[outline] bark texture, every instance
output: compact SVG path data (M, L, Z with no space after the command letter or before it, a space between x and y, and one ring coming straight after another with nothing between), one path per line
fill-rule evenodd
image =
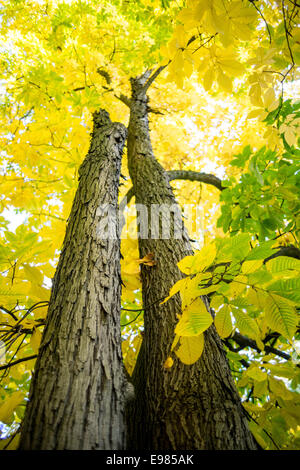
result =
M116 210L122 152L127 132L122 124L111 122L105 110L94 113L94 127L89 151L79 170L79 184L69 219L62 250L54 279L47 320L31 385L30 395L22 427L20 449L123 449L125 440L124 411L127 386L123 370L120 335L120 255L117 217L111 225L111 235L107 237L98 232L103 220L107 203Z
M129 408L129 448L157 450L230 449L257 449L257 445L248 429L247 419L233 381L227 359L220 340L213 326L205 333L205 347L201 358L192 366L185 365L175 358L173 368L165 370L163 365L169 354L174 335L174 328L178 320L177 314L181 312L180 295L175 296L161 306L158 300L168 295L169 288L183 276L177 267L177 262L192 251L187 233L183 230L181 239L175 239L174 229L182 224L181 217L176 217L171 238L157 239L140 236L139 247L141 259L150 252L155 255L156 266L142 266L142 280L145 326L144 339L133 375L133 381L135 388L136 400ZM148 101L146 94L148 74L132 80L132 92L130 121L128 131L128 163L137 204L144 204L150 213L152 204L168 204L174 206L176 202L166 173L153 155L150 139L147 113Z

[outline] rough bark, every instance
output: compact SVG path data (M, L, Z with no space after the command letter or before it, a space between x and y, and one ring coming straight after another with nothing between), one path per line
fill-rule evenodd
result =
M181 312L180 297L176 295L162 305L157 301L167 295L171 286L183 276L177 267L177 262L192 251L187 234L184 230L181 240L174 237L157 239L140 236L139 247L141 259L150 252L155 255L156 266L142 266L142 280L145 327L143 343L133 375L136 399L128 411L130 432L128 447L135 449L166 450L223 449L257 449L257 445L248 429L247 419L233 381L222 343L213 326L205 333L205 347L202 356L194 365L188 366L175 359L172 369L164 369L163 365L169 354L174 335L174 328L178 320L177 314ZM132 81L131 111L128 132L128 164L136 198L136 204L144 204L150 212L152 204L176 204L166 173L154 157L150 140L147 112L148 106L145 83L148 78L146 74ZM179 226L182 222L177 218L175 223Z
M117 217L111 225L111 236L106 237L98 231L105 214L102 209L109 203L116 210L122 152L127 132L122 124L111 122L107 111L101 110L94 114L94 127L89 151L79 170L79 184L70 215L62 250L54 279L47 320L31 385L30 395L22 427L20 449L123 449L125 438L124 415L124 403L127 387L122 364L120 333L120 255Z

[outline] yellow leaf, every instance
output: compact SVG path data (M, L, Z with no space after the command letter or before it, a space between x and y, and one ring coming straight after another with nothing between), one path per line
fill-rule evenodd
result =
M217 291L220 287L220 285L219 284L215 284L207 287L197 289L197 294L203 296L209 294L209 293Z
M11 379L12 378L17 380L21 380L21 379L24 373L24 363L20 363L22 364L17 364L11 367L10 372Z
M219 60L219 64L224 72L225 72L231 76L238 76L244 73L245 69L243 64L236 60L231 58L222 58L222 56Z
M18 392L15 392L7 398L6 398L4 403L0 406L0 421L4 422L4 423L8 424L12 421L13 417L13 413L17 406L21 404L24 398L24 394L20 391L16 391Z
M260 333L260 331L256 321L252 318L246 313L241 310L237 309L233 309L232 312L234 316L236 321L236 325L242 335L243 334L259 341Z
M133 346L136 352L136 356L138 355L142 342L142 335L140 334L136 336L133 341Z
M177 74L182 73L184 66L184 57L183 52L182 50L178 50L174 58L170 64L170 69L172 69L175 74Z
M249 261L245 261L242 265L242 273L247 274L252 273L257 270L262 266L263 262L263 260L253 260Z
M168 65L170 59L169 56L169 50L167 46L163 46L160 48L160 52L163 58L161 62L160 63L161 66L165 66Z
M171 368L172 367L174 362L172 358L170 357L168 357L164 364L164 368L167 369Z
M184 258L177 264L180 270L186 274L194 274L198 272L201 272L212 263L215 258L216 254L216 246L214 242L202 248L198 253L193 256L188 256Z
M276 395L276 396L281 398L285 401L291 401L295 400L296 396L296 395L287 388L282 380L276 379L273 377L269 377L269 385L270 391Z
M246 288L247 286L247 277L243 275L239 275L234 278L234 279L230 284L229 295L234 298L241 294Z
M253 421L252 420L249 424L249 428L256 440L259 444L264 450L268 448L268 445L265 439L266 439L266 434L263 428L257 424ZM245 404L244 405L245 408L247 404L249 403Z
M187 256L177 263L177 265L182 272L186 274L190 274L195 271L192 271L192 268L194 264L195 257L191 255L192 256Z
M251 86L249 93L251 103L255 106L259 107L263 107L263 103L261 93L261 86L257 83L255 83L255 84Z
M172 344L171 349L172 352L176 346L177 345L180 338L178 335L175 335L175 337Z
M210 90L214 80L215 76L215 71L213 67L209 67L203 77L203 85L206 91L208 91Z
M233 328L232 323L229 306L228 305L224 305L217 313L214 320L215 326L219 335L221 338L225 338L231 335Z
M189 38L184 28L185 27L181 25L177 25L174 30L173 37L173 38L170 43L170 50L174 49L173 50L173 52L175 52L179 49L181 53L183 48L185 48Z
M201 333L200 335L189 337L180 337L180 344L179 348L174 352L177 356L184 364L189 365L194 364L200 357L203 351L204 347L204 335Z
M296 331L298 321L298 317L295 309L287 300L280 296L272 293L267 298L265 305L265 312L266 320L270 328L280 333L285 337L291 340L293 337Z
M42 337L42 333L36 328L34 328L34 330L31 336L30 343L32 350L36 353L38 353L39 348Z
M262 291L258 289L259 290L256 290L251 287L247 292L246 298L249 300L250 304L252 304L257 307L258 310L263 311L266 300L267 295Z
M245 373L246 375L255 380L260 382L266 380L268 376L267 373L262 371L259 367L255 366L253 367L249 367Z
M35 318L41 319L39 318L45 319L47 315L48 310L48 306L46 305L47 306L42 306L37 308L34 310L34 314Z
M190 77L193 72L194 68L194 61L192 57L188 51L184 51L184 73L186 77Z
M236 25L234 29L236 34L243 40L248 41L250 36L251 36L251 30L247 24L240 24L242 23Z
M20 437L20 433L18 433L11 437L5 439L1 439L0 442L0 450L17 450L19 445Z
M270 112L277 108L279 103L279 102L276 98L275 92L273 88L268 88L264 94L263 98L265 109L266 107L269 111Z
M177 17L184 25L184 26L187 31L197 26L199 21L197 18L195 18L194 10L190 8L183 8L179 13Z
M295 146L297 142L297 137L296 135L290 127L288 127L284 134L285 139L290 146Z
M122 281L125 285L125 289L123 290L133 291L140 288L141 284L140 282L139 275L134 275L124 274L122 271Z
M28 294L36 299L40 301L48 301L50 297L51 291L51 290L45 288L39 285L32 283L31 282L31 287Z
M258 118L261 120L265 119L268 113L261 108L259 108L257 109L253 110L247 115L247 119L251 119Z
M27 279L33 283L41 286L43 283L44 276L43 275L36 267L31 267L31 266L27 264L23 264L23 267L26 278Z
M185 309L175 329L175 334L182 336L194 336L198 335L206 330L211 325L213 320L211 314L207 310L205 305L201 298L197 298L194 302Z
M121 347L123 356L125 356L126 353L130 345L129 339L125 340L123 340L121 344Z
M188 7L190 8L183 8L180 12L178 16L179 19L184 23L185 29L189 30L199 25L199 23L202 19L205 12L209 7L209 3L205 0L197 0L199 1L193 3Z
M205 273L198 273L191 278L186 278L186 284L183 289L180 289L180 293L182 302L182 308L184 309L192 303L196 298L200 296L202 291L200 287L201 284L206 284L208 276L210 279L210 276ZM216 290L215 288L212 290Z
M122 263L121 268L121 272L127 274L132 275L139 274L140 272L140 268L139 266L140 260L133 260L128 263Z
M217 78L219 86L225 91L231 93L232 91L232 81L230 77L229 78L226 74L225 75L221 69L219 69L218 74L218 78Z
M223 295L217 294L215 294L212 298L210 303L210 307L216 310L224 303L224 299Z
M173 296L181 290L182 290L186 287L188 279L186 278L185 278L176 282L172 287L169 292L169 296L165 298L161 304L163 304L166 302Z

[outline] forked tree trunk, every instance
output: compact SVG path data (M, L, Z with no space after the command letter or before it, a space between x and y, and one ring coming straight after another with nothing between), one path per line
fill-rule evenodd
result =
M79 184L70 215L62 250L54 279L47 320L32 381L29 401L22 426L20 449L123 449L125 440L124 410L127 386L123 371L120 335L120 260L118 218L110 219L110 236L105 233L106 204L116 210L122 152L127 132L122 124L111 122L107 111L101 110L94 114L94 127L89 151L79 170Z
M179 295L175 296L161 306L159 300L168 295L169 290L182 275L176 265L179 260L192 252L187 234L184 231L181 239L176 239L173 233L169 239L153 239L146 234L144 223L140 223L139 249L141 258L150 253L154 254L156 266L142 266L142 281L145 329L142 346L133 375L136 397L135 401L129 409L129 448L158 450L231 449L258 449L257 445L248 429L247 420L237 391L234 384L222 344L213 325L205 334L205 347L202 356L194 365L186 366L177 359L171 369L164 369L163 365L169 354L174 335L174 330L181 308ZM132 180L137 204L141 204L140 210L141 218L144 205L151 214L151 205L156 204L177 205L164 170L154 157L149 134L145 85L148 74L145 75L131 81L132 85L131 111L128 132L128 159L130 175ZM181 217L177 218L177 227L180 231Z

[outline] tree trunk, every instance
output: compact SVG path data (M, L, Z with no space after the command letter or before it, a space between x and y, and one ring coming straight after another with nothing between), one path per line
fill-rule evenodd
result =
M46 324L32 381L29 401L22 426L20 449L123 449L125 440L124 411L127 385L122 364L120 333L120 259L118 218L110 218L110 233L104 233L106 208L110 207L116 211L122 151L126 137L126 128L121 124L111 122L105 110L94 113L94 127L89 151L79 170L79 184L69 219L63 246L53 284Z
M188 366L176 359L171 369L166 369L162 366L169 355L174 336L174 329L178 319L177 314L181 312L180 298L178 294L162 305L159 300L166 296L174 283L183 277L177 266L178 261L192 252L188 236L183 229L181 238L176 238L176 230L180 231L182 221L177 212L170 237L155 239L145 233L152 226L149 219L147 228L140 220L139 250L141 258L150 253L154 254L156 266L142 266L142 279L144 314L144 339L133 375L136 398L128 413L129 427L129 447L136 449L162 450L231 449L257 449L258 447L249 430L245 413L233 381L222 343L213 325L205 333L205 347L201 357L194 365ZM154 157L150 141L147 111L148 107L148 99L146 93L148 74L131 81L132 87L131 111L128 132L128 162L130 175L133 183L137 208L147 208L149 214L154 204L176 207L176 202L165 171Z

